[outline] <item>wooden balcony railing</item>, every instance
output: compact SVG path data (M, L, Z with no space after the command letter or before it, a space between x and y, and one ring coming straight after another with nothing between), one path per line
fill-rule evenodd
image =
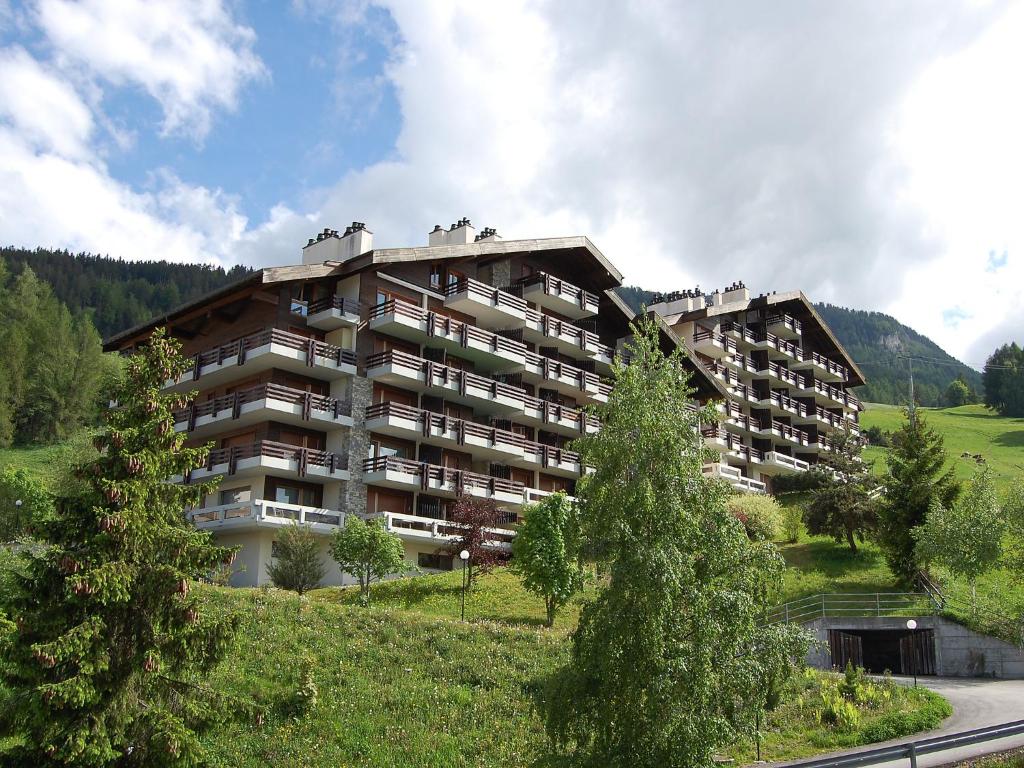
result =
M529 304L524 300L507 292L471 278L463 277L448 285L444 291L447 298L459 293L466 292L475 298L483 301L499 309L504 309L515 315L522 316L526 314Z
M311 466L321 467L331 474L347 467L347 458L331 452L267 440L263 440L250 444L210 450L205 467L208 471L221 464L228 464L227 475L236 473L238 461L259 457L274 458L297 462L297 472L300 477L305 476ZM191 478L186 478L186 484Z
M565 321L537 311L529 307L526 312L527 323L534 326L539 325L542 333L547 337L560 339L584 351L592 352L611 359L614 355L614 350L611 346L602 344L598 335Z
M458 495L470 490L481 490L491 497L498 493L505 493L523 497L525 487L523 483L464 470L458 470L418 461L389 456L366 458L363 463L363 471L367 473L386 471L398 472L417 477L422 490L430 490L434 482Z
M456 443L464 446L467 437L475 437L496 446L502 445L523 451L524 456L533 456L542 467L558 466L564 463L580 463L580 456L576 452L532 441L515 432L448 416L430 411L392 402L385 402L370 406L366 411L366 420L395 417L415 422L424 436L430 435L434 429L443 433L454 432Z
M315 412L333 418L351 415L351 402L271 383L255 386L202 402L192 402L189 407L176 411L174 415L175 423L187 422L189 431L194 430L197 419L207 416L216 416L223 412L229 412L232 418L239 418L242 405L266 399L278 401L301 406L301 417L307 421Z
M525 409L541 411L544 422L576 421L581 433L588 426L599 427L598 420L579 409L550 402L531 395L519 387L453 368L397 350L391 350L371 355L366 360L367 370L386 365L398 365L424 374L424 384L431 387L454 385L460 393L466 393L470 386L485 391L490 399L501 397L517 402Z
M323 342L278 329L267 329L245 336L237 340L197 353L192 357L193 367L185 373L191 376L193 380L199 379L203 367L213 364L220 364L230 357L237 356L237 364L244 364L247 352L269 344L273 344L304 352L308 366L314 366L316 357L321 357L334 361L337 366L344 364L356 365L356 356L354 352Z
M360 302L354 299L335 295L310 302L307 309L307 314L310 315L331 309L336 309L347 314L360 315L362 307Z
M789 329L795 333L800 334L802 330L802 325L800 321L790 315L783 313L770 314L766 318L766 325L770 327L774 325L782 325Z
M512 288L520 290L526 287L534 285L542 285L545 294L555 296L564 297L584 310L590 310L592 306L595 313L599 302L599 297L595 294L580 288L566 281L544 272L537 272L531 275L521 278L513 283Z
M810 362L823 368L845 381L848 377L848 369L844 366L835 362L828 358L818 353L805 350L802 349L798 359L805 362Z

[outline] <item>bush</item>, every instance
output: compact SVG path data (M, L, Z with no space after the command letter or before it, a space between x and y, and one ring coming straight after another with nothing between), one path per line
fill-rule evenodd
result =
M869 444L874 446L887 447L890 445L889 433L885 432L877 425L872 425L863 432Z
M783 516L782 509L774 497L766 495L758 495L751 494L731 496L727 502L728 510L743 524L749 538L753 540L773 541L778 537L782 524Z
M294 523L282 530L278 540L278 550L276 556L266 567L267 573L276 587L297 592L301 596L307 591L316 587L324 576L326 569L320 557L317 538L310 527Z
M857 729L860 722L860 713L855 704L847 699L837 690L823 688L821 692L822 703L817 713L818 720L821 724L830 726L842 731L849 732Z
M782 522L781 529L783 541L787 543L795 544L799 541L804 529L803 522L803 510L799 505L793 504L782 508Z
M888 713L861 731L860 738L861 743L872 743L893 739L936 728L948 717L952 714L952 708L947 701L937 694L919 687L911 694L927 700L923 707L915 711L902 711Z

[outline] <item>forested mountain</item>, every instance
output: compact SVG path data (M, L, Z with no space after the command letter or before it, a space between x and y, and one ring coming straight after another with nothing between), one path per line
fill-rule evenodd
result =
M919 358L926 358L935 362L914 361L915 396L920 405L945 406L944 395L950 383L960 376L975 393L982 390L981 373L955 359L929 339L891 317L882 313L848 309L827 304L814 304L816 309L863 371L869 382L866 386L857 388L857 397L870 402L905 404L908 398L908 362L897 355L909 355ZM635 286L626 286L617 290L619 295L634 308L649 301L655 293Z
M33 250L5 247L0 249L0 262L6 262L8 271L17 275L27 263L40 279L51 286L55 296L74 314L82 310L91 310L94 323L101 336L105 337L143 322L159 314L243 276L252 270L242 267L235 267L228 271L206 265L169 263L164 261L129 262L102 256L38 249Z

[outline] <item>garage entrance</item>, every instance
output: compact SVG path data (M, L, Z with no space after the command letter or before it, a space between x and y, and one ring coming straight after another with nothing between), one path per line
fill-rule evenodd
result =
M848 662L871 673L882 673L887 670L895 674L909 675L915 673L919 675L936 675L935 637L933 629L897 629L893 630L829 629L829 643L832 667L844 670Z

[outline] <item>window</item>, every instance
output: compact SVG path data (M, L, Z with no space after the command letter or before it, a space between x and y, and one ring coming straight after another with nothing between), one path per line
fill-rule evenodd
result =
M419 567L428 569L449 571L453 570L453 556L436 553L426 553L420 552L417 556L417 563Z
M251 501L251 487L247 486L231 489L221 490L219 494L219 505L226 505Z
M431 288L438 289L441 287L442 275L442 266L435 264L431 266L429 276L429 284Z
M464 274L454 270L448 270L447 275L446 286L452 286L456 285L459 281L465 279L465 275Z
M322 504L322 487L317 485L301 483L268 477L266 482L265 493L266 498L272 500L276 503L314 507L319 508Z

